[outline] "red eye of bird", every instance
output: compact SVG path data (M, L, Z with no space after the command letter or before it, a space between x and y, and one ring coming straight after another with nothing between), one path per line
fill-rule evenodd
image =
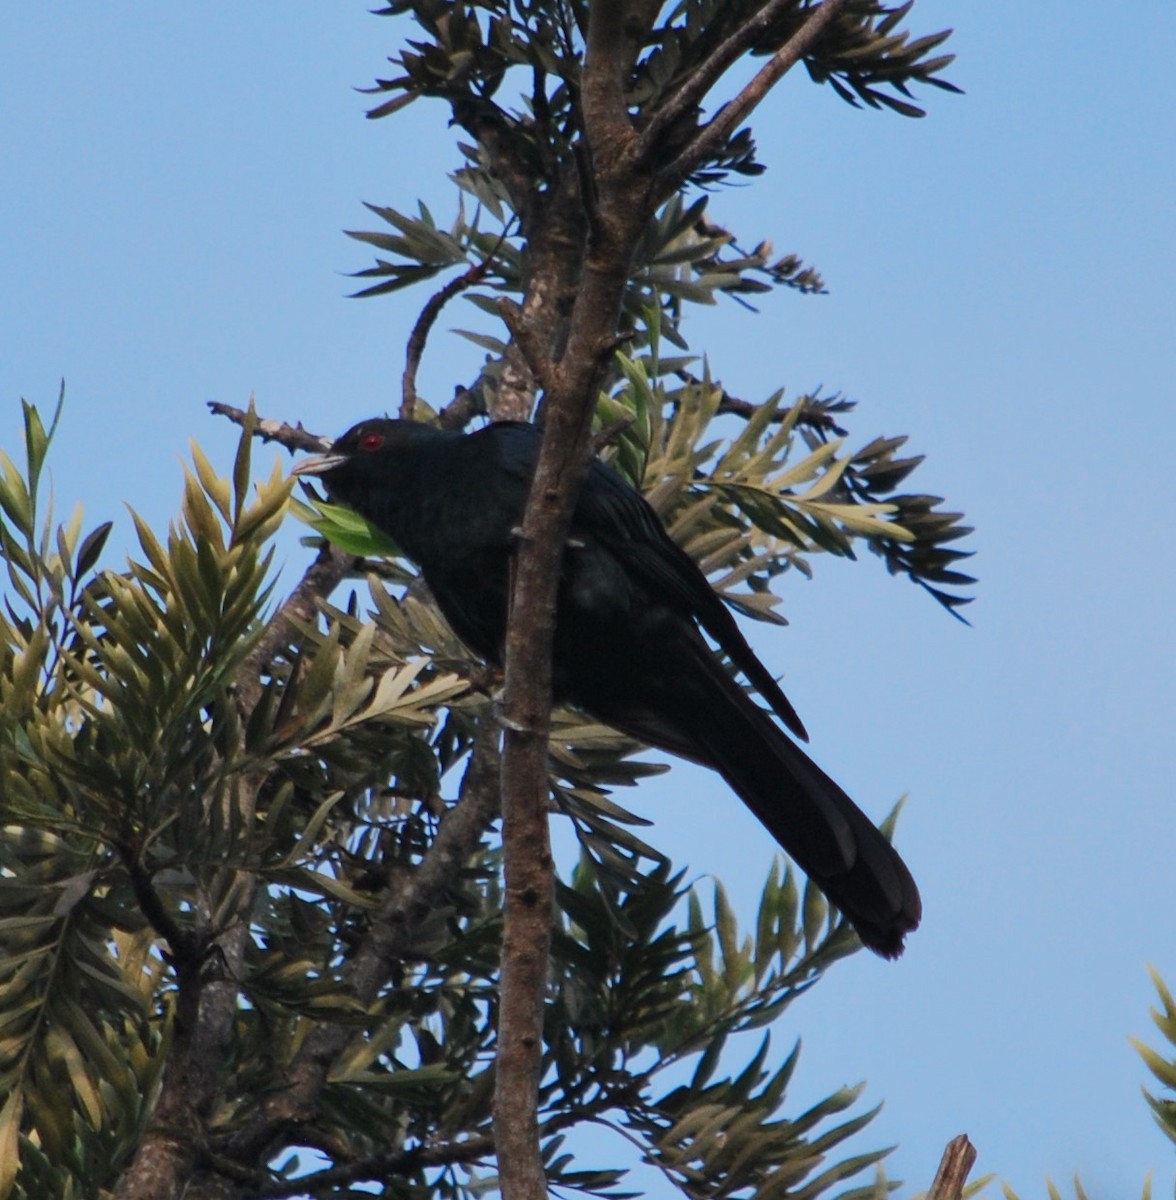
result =
M384 444L384 438L382 434L374 431L365 433L359 438L359 444L360 448L366 451L373 451L378 449Z

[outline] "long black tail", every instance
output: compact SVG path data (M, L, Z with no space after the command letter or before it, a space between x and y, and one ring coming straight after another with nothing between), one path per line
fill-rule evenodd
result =
M918 889L905 863L879 830L840 787L801 751L727 673L701 641L694 649L694 670L674 670L672 684L642 703L626 704L626 712L600 713L601 717L644 741L717 770L783 848L855 927L865 946L890 959L902 953L904 936L918 926L922 911Z
M756 707L756 717L731 726L711 748L715 768L785 850L853 924L864 944L891 959L902 953L904 936L919 925L922 904L912 875L894 848L846 793Z

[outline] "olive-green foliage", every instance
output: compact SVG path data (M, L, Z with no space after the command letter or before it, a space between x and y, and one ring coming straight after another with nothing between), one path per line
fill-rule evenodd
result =
M971 531L933 495L897 491L922 458L898 456L906 437L876 437L850 452L839 423L855 406L840 397L798 396L785 406L784 389L754 406L726 395L705 370L698 380L683 324L688 305L739 301L782 285L808 295L824 291L823 278L794 254L777 255L767 240L745 247L736 234L709 220L707 194L689 198L681 189L668 198L649 222L636 250L623 303L622 328L629 342L615 363L599 407L603 425L633 420L637 427L619 434L619 465L634 477L642 477L641 451L649 451L649 414L681 406L701 408L707 420L717 411L756 412L753 440L773 421L785 420L807 440L816 459L799 467L810 494L792 503L786 520L764 517L778 536L802 551L815 547L846 555L858 536L895 572L909 577L957 615L971 578L955 568L965 554L950 545ZM508 335L500 326L502 298L522 299L533 265L528 255L527 201L545 187L558 192L576 155L584 8L574 1L467 0L457 5L429 0L397 0L382 12L413 16L424 35L391 60L401 70L370 90L389 97L368 114L383 117L424 96L442 99L472 140L460 146L465 162L452 176L460 192L456 215L445 228L423 204L415 216L384 205L367 205L386 228L350 233L381 252L374 265L356 273L369 284L356 295L374 297L477 264L483 274L463 298L481 315L481 328L457 331L488 352L485 364L467 389L491 410L507 354ZM953 56L935 54L946 32L913 39L898 27L912 5L887 6L871 0L853 0L805 61L812 79L829 83L847 101L921 116L907 98L916 83L956 90L939 76ZM638 49L626 93L639 125L664 118L700 63L760 5L752 0L686 0L662 13ZM713 186L730 173L760 172L749 132L743 129L696 174L695 182ZM752 52L769 53L789 38L811 10L799 1L785 6ZM769 509L739 479L726 483L726 501ZM513 171L528 181L524 197L506 176ZM674 357L657 350L659 340L674 347Z
M653 308L645 313L646 351L635 357L617 355L618 385L598 399L596 427L609 433L602 455L641 489L681 545L691 553L731 605L753 618L783 623L773 610L780 600L770 589L773 578L792 567L810 576L812 555L823 552L851 558L862 544L884 559L892 572L908 574L953 612L969 598L941 590L974 582L950 565L968 553L944 548L970 532L956 514L934 511L936 497L895 494L895 490L923 459L897 456L906 438L877 438L852 451L832 417L849 407L844 402L806 396L786 407L780 391L757 406L732 438L730 425L719 429L726 393L707 377L680 382L673 373L679 362L660 356L661 311ZM388 538L353 512L318 500L312 505L296 504L297 513L324 536L360 555L388 553Z
M368 114L373 117L387 116L422 96L492 99L503 87L508 71L517 67L552 78L557 84L554 95L530 96L532 110L546 106L556 121L575 125L575 93L582 64L582 33L586 25L586 0L468 0L455 4L442 0L391 0L380 14L392 16L412 14L428 39L413 42L392 61L401 74L377 81L371 92L390 97ZM923 111L903 100L913 82L958 91L939 75L955 56L931 54L948 38L947 32L914 39L899 27L914 1L891 6L872 0L851 0L829 33L805 60L811 78L832 84L841 97L853 105L884 106L907 116L923 116ZM716 45L763 10L758 0L681 0L658 15L626 86L627 103L653 110L691 75ZM772 54L791 37L810 12L807 0L794 0L778 9L775 21L763 30L751 53Z
M1084 1188L1079 1178L1075 1176L1073 1180L1073 1200L1095 1200ZM1046 1194L1049 1200L1066 1200L1066 1194L1059 1189L1052 1180L1046 1179ZM1141 1200L1153 1200L1152 1180L1149 1174L1142 1187ZM1021 1200L1020 1196L1008 1185L1001 1183L1001 1194L1004 1200Z
M36 489L48 442L35 408L27 406L27 469L3 460L1 535L9 578L0 675L0 755L4 837L0 847L1 1195L106 1196L141 1138L170 1057L187 966L217 978L217 941L243 919L251 931L233 977L241 998L206 1132L210 1151L227 1155L265 1097L283 1089L313 1028L336 1026L344 1035L306 1133L295 1127L269 1142L272 1169L242 1161L245 1176L284 1195L315 1188L313 1180L287 1184L306 1137L350 1172L339 1194L394 1172L385 1195L473 1196L485 1182L486 1146L464 1155L462 1144L489 1134L500 906L496 849L483 843L447 883L442 901L414 924L408 949L370 999L360 1003L349 965L373 931L384 895L424 863L453 778L490 710L468 683L470 659L411 582L399 597L371 579L372 613L361 618L355 601L304 628L257 679L258 696L244 703L269 606L271 538L286 508L289 484L275 473L251 492L248 430L227 480L194 448L177 522L163 540L135 518L139 552L121 569L100 564L105 525L83 538L79 518L56 528ZM720 888L708 917L700 899L632 829L642 823L607 794L657 768L632 761L632 743L569 713L558 717L552 751L554 796L580 834L585 858L560 893L541 1116L552 1181L599 1195L622 1195L623 1169L579 1163L562 1141L582 1121L621 1128L685 1195L817 1195L875 1163L880 1152L834 1153L872 1114L848 1114L859 1089L840 1090L802 1115L781 1115L796 1054L770 1069L766 1040L730 1075L741 1032L765 1027L857 941L811 887L801 895L790 872L768 878L754 937L741 936ZM766 549L744 559L741 506L706 530L682 455L693 447L670 420L660 436L659 504L682 515L681 535L725 584L770 579L776 567ZM720 457L733 479L745 469L750 444Z
M1176 1001L1157 971L1151 969L1151 977L1159 997L1161 1008L1152 1010L1153 1021L1168 1044L1166 1056L1135 1039L1134 1044L1153 1075L1167 1092L1176 1094ZM1146 1099L1160 1128L1169 1139L1176 1143L1176 1099L1171 1096L1157 1096L1145 1090Z
M500 925L499 857L492 831L496 724L479 668L432 609L407 564L382 562L362 598L274 613L271 541L291 494L279 474L253 484L248 424L227 479L194 447L175 524L164 537L134 518L138 547L123 567L104 561L108 522L84 535L80 513L58 527L38 488L52 431L25 405L25 466L0 459L0 547L7 572L0 645L0 1198L107 1197L145 1137L179 1138L191 1173L209 1171L236 1195L293 1195L470 1198L493 1186L491 1120ZM802 1114L789 1111L787 1090L797 1052L771 1066L765 1028L857 941L816 892L773 870L751 936L740 933L720 888L709 906L636 830L651 823L617 803L615 792L655 770L617 733L562 712L551 737L552 797L580 838L581 863L558 887L540 1118L552 1190L622 1197L626 1171L570 1136L583 1123L616 1129L677 1193L697 1197L875 1197L891 1185L861 1181L882 1153L843 1146L873 1115L855 1107L858 1089L840 1089ZM604 452L646 495L726 598L750 616L773 620L780 573L867 546L953 609L963 602L952 542L967 532L936 498L896 491L920 459L899 457L903 438L875 438L853 448L839 424L854 407L836 395L747 403L726 393L691 352L683 327L689 304L746 299L778 285L811 295L825 287L817 270L761 241L750 250L707 217L706 200L675 193L658 209L639 244L622 310L623 343L597 403ZM533 269L522 201L579 174L583 0L404 0L385 9L417 24L371 116L384 116L418 97L440 97L466 135L453 222L371 205L383 228L354 235L385 256L363 273L370 296L485 263L479 283L465 294L483 325L465 333L488 357L469 389L488 409L505 372L500 299L522 297ZM848 101L914 114L909 87L942 83L941 35L914 39L898 28L909 7L852 0L804 62ZM667 160L696 118L687 98L696 67L750 14L752 0L686 0L657 11L624 87L636 122L663 120ZM702 188L763 170L744 128L691 173ZM201 1089L179 1130L151 1125L178 1066L188 1062ZM361 524L330 510L311 519L353 553L388 553ZM808 7L795 0L749 50L769 54L791 36ZM224 1040L200 1040L212 992L229 998Z

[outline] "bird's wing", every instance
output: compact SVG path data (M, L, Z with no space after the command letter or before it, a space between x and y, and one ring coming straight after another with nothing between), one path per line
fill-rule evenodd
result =
M773 676L756 656L729 610L691 558L671 539L658 517L641 495L610 467L594 458L590 463L574 513L571 536L592 537L606 547L641 584L679 614L698 620L794 735L807 742L808 733L792 705ZM493 437L500 471L529 487L543 434L535 425L516 422L499 422L487 427L479 436Z
M691 557L674 542L646 500L607 466L594 460L582 490L573 525L573 537L578 531L602 541L646 586L682 615L697 619L795 736L808 741L807 731L782 689L748 644L734 617Z
M717 770L776 840L851 921L866 944L888 958L901 953L904 935L919 925L922 904L913 877L891 845L847 794L771 720L724 668L692 623L663 621L634 635L616 667L622 685L596 694L598 717L636 738Z

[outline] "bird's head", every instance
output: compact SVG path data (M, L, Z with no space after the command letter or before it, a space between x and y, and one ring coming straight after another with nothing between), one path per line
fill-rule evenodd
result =
M416 422L383 418L372 418L356 424L333 442L325 453L307 459L293 467L293 476L320 476L329 494L351 504L357 494L379 485L387 486L389 480L405 474L415 457L412 451L423 449L445 435L433 427Z
M329 483L331 475L347 473L357 467L362 472L365 462L385 456L389 450L405 440L405 432L402 427L413 423L388 419L376 418L360 422L332 442L328 451L305 460L294 467L291 474L301 476L321 476Z

